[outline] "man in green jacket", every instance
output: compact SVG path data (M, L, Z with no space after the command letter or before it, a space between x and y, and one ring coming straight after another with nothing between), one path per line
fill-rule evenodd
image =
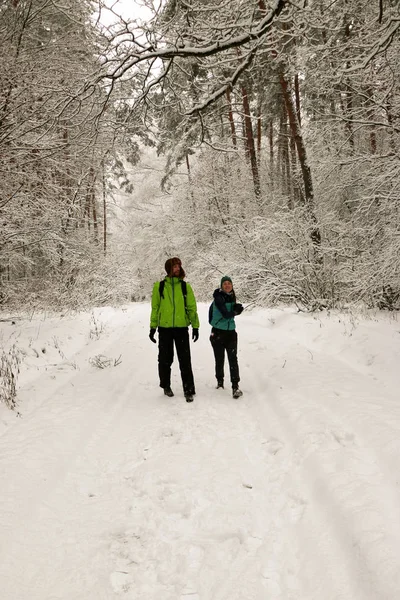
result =
M152 342L156 343L155 334L158 326L159 342L158 365L160 385L164 390L164 394L170 397L174 395L171 389L171 368L174 356L174 343L177 352L183 387L184 395L187 402L192 402L195 390L191 361L188 327L192 325L192 338L195 343L199 336L199 321L195 297L191 286L184 281L185 275L180 259L176 257L166 260L165 267L167 275L163 281L154 283L151 305L150 332L149 336Z

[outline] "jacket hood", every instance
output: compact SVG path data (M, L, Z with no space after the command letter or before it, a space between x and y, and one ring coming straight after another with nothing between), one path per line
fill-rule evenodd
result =
M216 288L214 291L213 296L214 299L219 295L223 296L226 302L227 301L231 301L235 298L234 297L233 289L231 293L229 293L229 294L225 292L220 288Z
M168 278L172 276L173 265L178 264L180 268L179 276L180 280L185 278L185 271L183 270L181 261L178 257L174 257L169 259L165 262L165 270L167 274Z

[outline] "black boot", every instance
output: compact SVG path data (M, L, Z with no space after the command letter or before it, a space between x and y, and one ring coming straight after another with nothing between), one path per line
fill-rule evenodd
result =
M232 387L232 397L235 399L237 399L243 395L243 393L239 388L237 384Z
M224 381L222 380L217 380L217 385L216 389L224 389Z
M171 388L170 387L166 387L165 389L164 387L164 394L169 397L173 397L174 395L174 394Z
M193 394L187 393L185 395L186 402L193 402L194 399Z

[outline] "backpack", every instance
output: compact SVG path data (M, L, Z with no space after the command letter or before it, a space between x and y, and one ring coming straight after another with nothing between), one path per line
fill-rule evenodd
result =
M180 280L182 291L183 296L184 300L185 312L187 312L187 285L185 281L184 280ZM164 298L165 279L159 282L159 293L161 298Z
M208 321L211 326L212 324L213 311L214 301L210 304L208 314Z

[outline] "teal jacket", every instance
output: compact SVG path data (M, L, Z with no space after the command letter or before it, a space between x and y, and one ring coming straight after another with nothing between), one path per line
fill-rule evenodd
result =
M212 316L210 322L211 326L217 329L225 330L227 331L236 329L234 308L235 302L231 295L224 292L220 289L216 289L213 295Z
M186 283L187 295L186 299L187 309L185 311L185 304L180 279L177 277L166 277L163 293L163 298L161 298L159 291L160 282L156 282L153 287L151 303L151 309L150 328L165 327L163 328L186 327L190 325L195 329L199 328L199 321L195 297L192 289L189 283Z

